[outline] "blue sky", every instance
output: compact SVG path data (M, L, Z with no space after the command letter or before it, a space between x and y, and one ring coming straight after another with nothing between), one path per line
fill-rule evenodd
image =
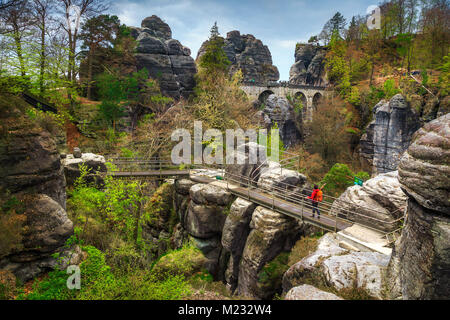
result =
M146 17L155 14L168 23L172 30L172 37L191 49L194 59L202 42L208 38L211 26L217 21L221 35L225 36L230 30L238 30L243 34L252 34L268 46L272 54L273 62L280 70L280 80L288 80L290 67L294 62L294 54L295 44L300 41L307 41L310 36L320 33L323 26L337 11L341 12L349 22L353 15L365 14L367 7L378 3L378 0L317 0L313 1L309 0L212 0L127 0L123 1L113 0L110 12L117 15L122 22L130 26L140 26L141 21Z

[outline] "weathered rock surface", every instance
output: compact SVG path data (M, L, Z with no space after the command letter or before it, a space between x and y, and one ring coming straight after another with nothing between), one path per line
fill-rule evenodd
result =
M276 123L278 126L281 140L286 147L296 144L302 140L301 125L301 115L297 115L293 107L286 98L280 97L271 93L265 101L263 115L266 128L269 129L273 127Z
M241 35L240 32L235 30L227 33L227 36L224 40L225 43L224 50L231 63L231 65L228 72L232 75L239 70L242 70L243 76L243 83L258 84L266 84L271 81L278 81L279 77L279 72L276 66L273 65L271 53L267 46L262 43L262 41L249 34L245 35ZM196 60L198 61L201 56L205 53L208 41L205 41L199 49Z
M68 219L66 212L62 206L47 195L39 194L38 195L27 198L24 203L26 209L24 213L26 219L23 225L24 231L22 235L22 247L19 252L14 252L6 257L0 259L0 269L4 269L12 271L21 281L26 281L33 278L42 272L51 270L56 264L56 259L51 257L52 253L59 251L67 238L73 234L73 225L72 221Z
M230 210L225 222L222 233L222 246L230 252L231 256L225 279L230 286L233 293L236 288L239 275L239 264L247 238L250 232L250 222L254 211L257 205L241 198L237 198L230 207Z
M283 291L287 292L292 288L301 284L306 280L316 282L321 285L333 287L338 290L345 288L361 288L374 297L378 298L382 298L383 286L382 277L389 262L389 257L380 253L374 252L361 252L349 251L340 247L336 234L328 233L320 239L320 240L316 251L290 267L283 277Z
M60 160L60 156L57 151L55 142L50 133L34 126L35 125L22 119L14 119L14 125L9 129L9 133L5 138L0 140L0 186L4 191L9 190L12 194L17 193L40 193L48 195L61 205L65 209L66 204L65 181L63 170Z
M261 169L261 173L258 182L258 187L269 191L276 190L283 192L279 189L284 189L287 195L294 192L301 192L306 184L307 180L306 176L296 171L288 169L281 169L280 164L272 161L268 161L266 166Z
M0 259L0 269L8 270L14 273L16 277L23 281L31 279L45 271L50 271L57 262L51 255L57 252L64 254L64 245L68 237L73 234L73 223L68 219L65 209L66 202L65 185L65 180L55 140L50 133L41 128L18 112L14 117L2 120L2 124L8 124L8 131L0 136L0 188L2 195L9 198L15 197L19 202L16 212L17 220L21 221L20 236L17 235L17 246L2 249ZM15 105L9 108L14 109Z
M231 193L227 191L223 188L213 185L209 184L208 185L202 184L195 184L190 189L190 196L193 201L197 203L202 204L214 203L221 206L225 206L231 202L232 198Z
M297 44L295 52L295 61L290 70L289 84L298 85L327 86L328 84L324 63L325 62L326 48L310 44Z
M254 212L250 224L251 231L247 239L240 263L239 272L238 286L237 290L240 295L261 298L267 298L273 293L261 290L258 286L258 274L265 264L273 259L284 250L290 250L295 242L301 236L299 223L294 219L287 216L262 207L257 207Z
M205 239L221 234L224 223L226 217L223 213L223 208L217 205L198 204L193 201L191 201L188 206L188 210L185 219L185 227L188 233L193 236L199 238Z
M235 158L233 163L225 165L225 177L229 178L237 182L241 181L243 185L256 184L259 178L262 167L266 158L266 148L253 142L250 142L243 145L239 145L235 151L230 152L230 156Z
M343 300L342 298L337 296L334 294L320 290L310 285L305 284L292 288L286 295L284 300Z
M397 171L393 171L385 174L381 174L364 182L363 186L356 185L348 188L333 204L331 211L332 215L336 214L343 216L355 222L389 232L398 229L399 225L394 221L403 216L406 206L406 202L407 198L404 192L401 190Z
M373 164L373 173L378 174L396 170L401 156L410 144L412 135L420 128L420 119L401 94L397 94L388 101L382 100L373 108L374 116L373 122L368 125L368 130L361 140L360 154L363 160Z
M196 72L196 66L194 61L190 54L189 48L182 46L179 41L172 39L172 33L170 27L158 17L154 15L146 18L142 22L142 28L132 28L132 35L136 40L138 44L136 58L138 70L145 68L149 71L149 76L159 81L160 86L162 93L176 99L189 97L195 85L194 76Z
M450 113L428 123L413 136L413 143L402 158L399 167L399 180L403 189L409 197L408 201L407 216L401 237L395 244L389 269L390 282L394 284L391 288L391 298L403 297L403 299L450 299L450 204L449 200L450 188L448 181L450 174Z
M100 174L107 172L106 162L103 156L90 153L81 153L81 150L76 158L75 155L69 154L61 160L64 170L67 185L73 186L76 179L80 177L81 173L80 169L80 165L85 165L89 173L85 177L87 183L92 183L98 186L104 185L103 179Z

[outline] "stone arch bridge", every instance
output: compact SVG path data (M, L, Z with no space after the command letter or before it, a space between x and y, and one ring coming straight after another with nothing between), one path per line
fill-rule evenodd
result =
M289 96L296 99L301 99L303 106L303 110L306 110L303 117L307 120L311 120L313 112L321 99L329 94L325 87L308 86L276 83L274 84L261 85L253 84L243 84L241 88L252 100L259 100L262 104L271 93L281 97L287 97Z

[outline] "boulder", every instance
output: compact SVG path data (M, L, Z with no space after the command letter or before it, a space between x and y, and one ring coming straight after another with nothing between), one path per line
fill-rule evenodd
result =
M272 191L274 188L280 192L284 192L278 189L283 189L287 194L291 194L295 192L301 192L306 184L307 178L302 174L296 171L288 169L281 169L280 164L272 161L268 161L266 166L261 169L261 173L258 182L258 187L270 191Z
M307 281L331 287L336 290L340 290L344 288L360 288L366 291L370 295L379 299L383 298L383 292L384 284L382 280L385 271L389 262L389 256L376 252L361 252L349 251L339 247L339 240L336 234L328 233L320 239L316 251L293 265L286 272L283 277L283 291L287 292L293 288Z
M284 300L343 300L342 298L337 296L334 294L324 291L318 289L310 285L305 284L292 288L286 295Z
M73 157L76 158L81 158L82 154L80 149L77 147L76 146L73 150Z
M92 183L98 186L102 186L104 183L101 173L106 173L107 171L106 162L103 156L91 153L82 153L80 157L76 158L74 155L68 154L65 158L61 159L61 163L63 166L67 184L69 186L73 186L76 180L81 174L80 165L85 165L88 172L86 176L86 183Z
M198 204L216 204L220 206L226 206L231 202L232 198L232 194L223 188L214 185L208 184L194 184L190 189L190 196L192 200Z
M261 40L257 39L252 35L241 35L239 31L237 30L229 32L224 40L224 51L231 63L229 70L230 75L232 75L239 70L241 70L243 74L243 83L254 84L266 84L271 81L278 81L279 77L279 72L276 66L273 65L271 53L267 46L263 44ZM199 61L200 57L205 53L208 41L205 41L201 46L198 52L196 60Z
M448 181L450 170L450 113L428 123L414 135L413 142L401 160L399 166L399 180L403 189L408 196L407 218L401 236L395 244L389 268L388 281L394 284L391 288L391 298L416 299L450 299L450 196L450 185Z
M385 174L381 174L364 182L363 186L355 185L347 189L333 204L331 210L332 215L337 214L357 223L388 232L398 229L400 225L397 220L404 215L407 197L401 188L398 179L398 172L394 171Z
M52 253L63 251L66 240L73 234L73 223L67 216L66 212L62 206L54 200L48 196L43 194L39 194L31 196L26 196L24 202L26 210L23 214L25 217L21 242L21 248L4 257L0 257L0 269L8 270L12 272L22 281L27 281L31 279L45 271L50 271L57 263L56 259L52 257Z

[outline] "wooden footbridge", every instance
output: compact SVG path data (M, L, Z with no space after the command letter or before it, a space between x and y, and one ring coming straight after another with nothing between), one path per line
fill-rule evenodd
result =
M281 183L272 183L270 187L263 187L258 182L260 165L255 175L245 176L230 173L224 166L188 165L175 165L169 160L157 159L117 158L112 161L114 170L107 172L111 177L125 179L157 179L161 180L173 178L177 179L186 178L199 183L212 184L226 189L234 195L248 200L264 207L329 231L338 232L357 224L383 235L390 244L399 236L404 215L393 221L387 221L376 218L380 213L369 208L360 206L362 210L355 209L354 203L351 210L347 205L336 202L337 199L324 194L324 199L319 208L321 212L320 217L312 215L312 201L306 197L313 191L306 189L299 190L297 186ZM280 161L280 171L292 168L295 159L289 158ZM374 214L366 214L372 210Z

